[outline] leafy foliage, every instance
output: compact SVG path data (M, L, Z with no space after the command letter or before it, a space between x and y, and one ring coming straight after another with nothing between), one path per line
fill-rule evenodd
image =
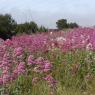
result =
M47 32L49 30L47 29L43 26L42 26L40 27L39 27L38 31L41 32Z
M66 19L61 19L56 22L57 26L58 29L62 30L64 28L68 28L67 21Z
M29 23L27 22L23 24L18 24L16 28L16 32L19 34L20 32L21 34L24 33L28 34L35 33L38 31L38 27L36 23L35 22L31 22Z
M22 24L17 24L15 20L11 17L12 16L8 14L2 15L1 13L0 18L0 38L5 39L3 40L10 39L13 35L20 34L30 34L40 32L46 32L47 30L44 26L38 27L38 26L34 21L28 22L26 22Z
M16 23L11 16L12 15L6 14L4 15L0 15L0 37L4 39L11 38L11 37L14 33L15 27L16 27Z
M56 22L57 26L57 28L61 30L67 28L78 28L79 27L77 23L67 23L67 20L65 19L61 19Z

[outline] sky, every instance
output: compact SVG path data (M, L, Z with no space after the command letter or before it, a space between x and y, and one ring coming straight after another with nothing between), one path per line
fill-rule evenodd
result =
M19 23L23 23L27 21L35 21L39 26L43 25L48 28L56 28L56 21L59 19L67 19L68 22L75 22L82 26L94 26L95 24L95 0L0 0L0 14L3 14L7 13L11 14L14 19Z

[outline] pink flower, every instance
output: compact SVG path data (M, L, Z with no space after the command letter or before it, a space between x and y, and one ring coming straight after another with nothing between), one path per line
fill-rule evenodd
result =
M9 54L10 53L5 53L2 60L2 67L9 66L10 66L12 62L11 57Z
M34 69L35 72L46 72L50 71L52 67L51 63L47 60L44 60L44 58L40 57L38 58L37 58L35 62L36 62L36 67Z
M25 71L25 64L26 63L22 62L18 65L18 66L17 70L18 68L18 73L19 75L24 73Z
M51 62L50 64L47 60L44 66L44 70L45 72L50 71L52 67Z
M6 69L4 69L2 73L3 74L8 74L10 72Z
M22 47L19 47L14 49L14 54L15 56L19 56L23 54L23 52L24 52Z
M9 82L10 80L10 75L8 74L3 74L3 84L5 84Z
M18 76L25 73L25 63L24 62L20 62L18 66L17 66L13 72L14 79L17 75Z
M49 83L49 85L53 86L56 85L57 82L56 81L51 75L47 75L44 79L45 80Z
M30 55L28 58L28 65L30 65L34 64L34 60L33 55Z
M8 39L4 42L5 44L5 45L9 46L13 45L13 42L9 39Z

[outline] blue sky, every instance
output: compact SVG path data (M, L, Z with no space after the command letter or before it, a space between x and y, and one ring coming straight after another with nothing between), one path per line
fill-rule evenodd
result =
M95 11L94 13L95 7L95 0L0 0L0 13L10 13L13 17L18 23L22 23L26 21L30 21L32 20L38 23L38 25L45 25L47 27L51 28L55 28L56 26L56 24L55 24L58 19L64 18L68 19L68 22L76 22L81 25L86 26L90 26L95 25Z

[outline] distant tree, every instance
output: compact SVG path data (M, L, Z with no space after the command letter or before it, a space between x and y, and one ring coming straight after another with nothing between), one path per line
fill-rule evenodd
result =
M18 24L16 28L16 30L17 34L21 34L24 33L28 34L35 33L38 31L38 26L35 22L31 21L33 22L26 22L22 24Z
M15 30L16 32L16 34L22 34L24 31L24 25L22 24L18 24Z
M36 33L38 30L38 26L35 22L31 21L33 22L27 22L23 24L24 27L23 32L25 32L27 34Z
M38 30L38 25L34 22L33 21L29 23L29 29L33 32L31 33L36 33Z
M14 36L15 27L16 29L16 24L15 20L11 17L12 16L8 14L2 15L1 13L0 18L0 38L3 38L4 40L12 37L13 34Z
M43 26L41 26L40 28L39 26L38 32L47 32L49 30L47 29Z
M68 28L78 28L80 26L76 23L68 23Z
M61 19L56 22L57 26L57 28L61 30L65 28L68 28L67 21L66 19Z
M61 29L72 28L78 28L80 26L76 23L74 23L70 22L72 23L67 23L67 20L65 19L61 19L56 22L57 26L58 29L63 30Z

